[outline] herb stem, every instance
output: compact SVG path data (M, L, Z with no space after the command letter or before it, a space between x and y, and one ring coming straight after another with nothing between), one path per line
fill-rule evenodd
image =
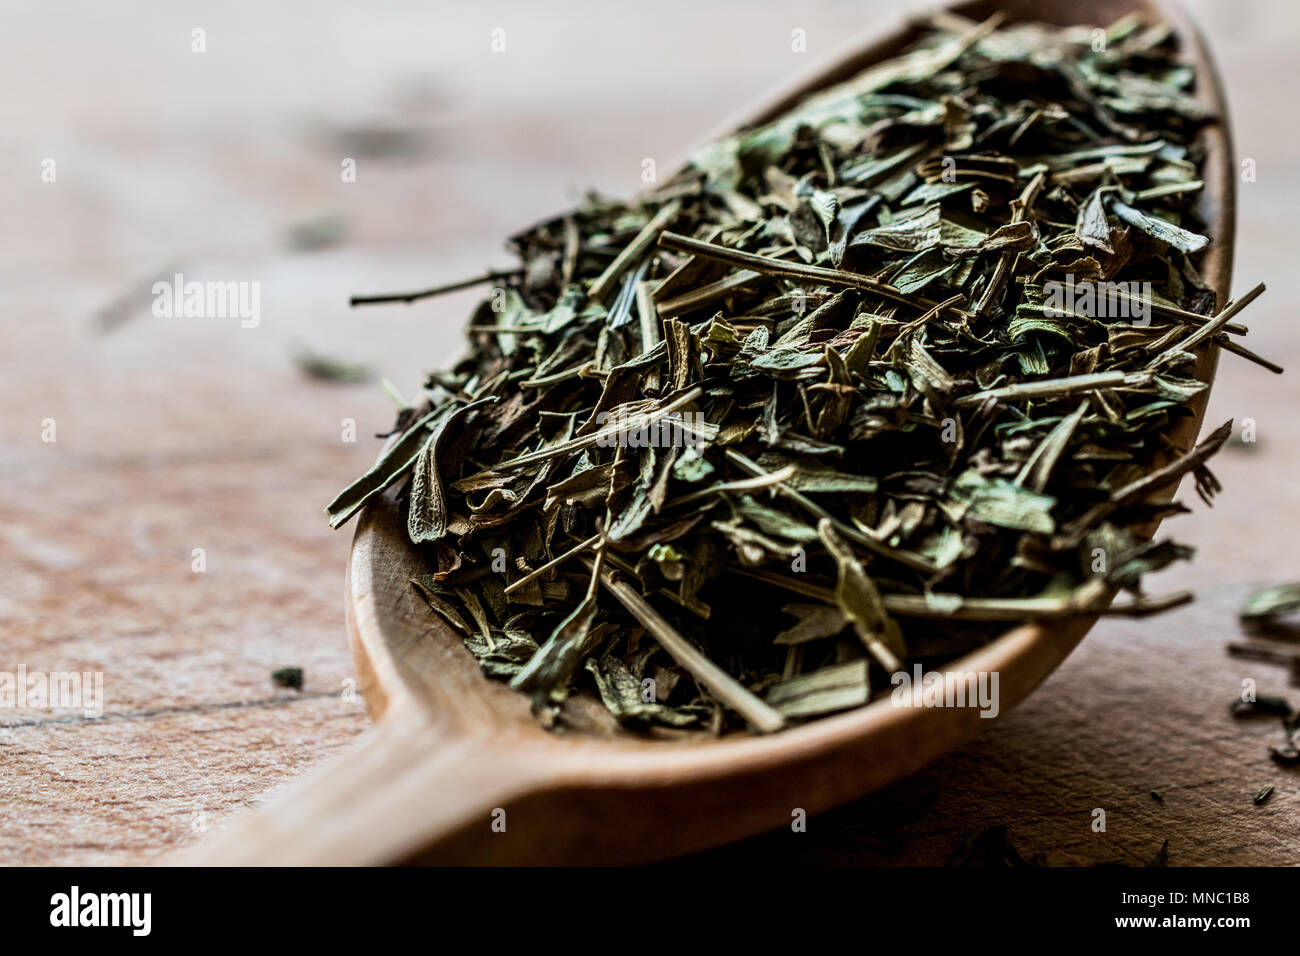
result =
M770 734L783 728L786 722L780 714L703 655L660 615L637 590L608 571L600 573L601 583L647 631L682 668L723 704L742 716L754 729ZM595 562L585 558L584 563L594 571Z
M594 282L588 291L588 298L593 301L602 302L629 267L642 257L680 210L682 203L678 200L673 200L661 208L647 223L632 241L623 249Z
M1172 355L1190 352L1204 341L1222 330L1232 317L1236 315L1265 291L1265 284L1261 282L1240 299L1231 303L1213 320L1201 326L1189 335L1173 349L1156 356L1148 366L1149 369L1154 369L1167 362Z
M409 304L418 300L473 287L482 284L515 277L519 275L520 269L490 271L478 276L419 291L407 293L370 296L353 296L350 300L351 306L397 303Z
M1013 271L1014 264L1019 258L1020 252L1005 251L1001 254L989 283L974 310L974 316L984 316L1001 294ZM1045 171L1040 170L1029 182L1014 205L1011 223L1016 223L1025 219L1045 181Z
M1107 372L1093 373L1022 383L981 391L955 399L952 404L957 408L977 406L989 398L1000 401L1042 400L1105 388L1140 388L1150 383L1151 375L1150 371L1130 372L1118 370Z
M1128 604L1108 607L1106 603L1111 589L1102 576L1088 580L1068 594L1048 597L1000 598L965 597L955 594L920 595L889 593L880 595L886 611L897 616L976 622L1020 621L1041 618L1057 619L1092 614L1143 616L1188 603L1194 598L1190 592L1180 592L1157 599L1139 599ZM792 577L757 568L736 567L737 573L834 606L835 598L833 589Z
M1053 546L1074 546L1086 531L1118 509L1140 502L1156 491L1180 479L1185 473L1199 467L1219 449L1231 434L1232 420L1229 420L1189 452L1179 456L1165 465L1113 493L1110 500L1096 505L1069 525Z
M795 280L809 280L861 290L915 308L926 310L934 309L940 303L915 295L909 295L888 284L867 276L838 269L785 261L739 250L665 231L659 238L659 244L672 250L696 255L755 272ZM963 319L969 316L963 311L950 305L948 311Z
M527 585L561 563L590 548L594 547L601 539L601 534L596 534L560 555L555 557L504 588L504 593L508 595Z

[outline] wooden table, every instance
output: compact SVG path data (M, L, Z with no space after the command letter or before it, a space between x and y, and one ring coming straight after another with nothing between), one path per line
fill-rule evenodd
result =
M916 4L766 4L741 20L738 4L534 5L515 0L452 10L348 9L342 4L173 4L146 17L48 3L7 17L0 48L4 343L0 350L0 670L103 672L106 714L98 719L32 708L0 710L0 864L156 862L346 747L367 725L342 627L341 580L349 534L328 530L320 506L369 463L393 409L379 387L309 381L291 360L300 347L366 362L411 393L423 367L453 361L473 292L408 308L349 311L348 294L418 288L508 262L501 236L568 203L590 184L615 194L635 191L645 157L665 163L737 103L797 70L873 17ZM1149 862L1167 838L1169 864L1298 862L1300 778L1268 760L1277 722L1234 722L1225 708L1250 676L1264 693L1286 692L1284 669L1226 657L1240 599L1253 587L1300 577L1290 540L1297 530L1289 473L1299 462L1298 377L1275 378L1226 355L1207 420L1254 418L1259 442L1227 448L1214 467L1227 487L1218 504L1166 526L1200 550L1195 564L1162 575L1162 588L1196 587L1199 603L1155 620L1105 622L1029 702L952 757L885 792L811 821L806 834L779 832L705 855L722 862L948 863L973 831L1005 824L1020 855L1052 863ZM1267 279L1271 291L1246 315L1252 347L1288 365L1300 355L1287 304L1300 292L1286 221L1298 207L1288 85L1297 8L1284 2L1192 3L1218 53L1234 109L1239 155L1256 160L1257 179L1241 186L1237 290ZM189 280L260 283L260 320L155 317L150 285L179 272ZM343 241L313 252L294 246L292 228L343 224ZM293 664L306 670L302 692L273 686L270 671ZM794 29L806 31L808 53L791 51ZM1260 807L1250 797L1270 782L1277 792ZM356 182L340 177L344 159L356 159ZM505 30L506 52L491 52L495 28ZM1092 829L1097 807L1106 812L1106 832Z

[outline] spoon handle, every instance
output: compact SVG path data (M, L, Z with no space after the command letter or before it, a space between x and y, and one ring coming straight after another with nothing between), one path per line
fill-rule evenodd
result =
M390 712L346 754L303 778L265 806L245 813L232 826L217 831L178 862L187 865L220 866L277 865L374 865L413 862L446 864L551 862L543 843L547 838L534 827L511 827L510 800L546 787L547 765L526 753L498 754L480 740L463 737L446 738L420 714Z

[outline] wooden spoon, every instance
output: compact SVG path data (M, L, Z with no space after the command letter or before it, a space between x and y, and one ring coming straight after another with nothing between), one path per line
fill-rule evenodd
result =
M408 542L404 519L390 495L361 515L347 573L347 620L366 704L377 725L351 752L297 782L282 797L211 836L186 862L206 864L375 864L396 862L590 864L650 861L695 851L787 825L799 811L814 814L904 778L992 723L975 708L898 708L886 700L767 736L740 735L673 743L632 736L547 732L537 723L524 696L484 677L458 636L434 614L409 582L428 568ZM1173 24L1198 72L1199 95L1222 119L1204 132L1208 149L1201 213L1214 240L1202 268L1221 305L1228 297L1234 236L1234 167L1218 78L1201 39L1181 11L1151 0L1104 0L1082 7L1093 20L1107 24L1134 10ZM1017 704L1063 661L1095 621L1095 617L1021 625L947 667L949 671L999 672L1001 714ZM859 39L833 65L767 98L721 127L721 133L778 116L808 93L843 80L908 45L918 29L910 24L883 38ZM1064 0L977 1L952 7L949 13L981 21L1000 8L1011 21L1033 19L1059 25L1075 24L1080 5ZM1204 395L1170 437L1186 449L1201 430ZM1218 353L1212 346L1198 364L1197 378L1211 383Z

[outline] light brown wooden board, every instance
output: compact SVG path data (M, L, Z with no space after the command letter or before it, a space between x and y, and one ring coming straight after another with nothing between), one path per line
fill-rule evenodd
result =
M691 5L692 31L649 9L576 4L564 19L512 2L454 14L409 11L378 21L333 5L242 12L186 3L145 20L44 8L7 20L0 46L4 236L0 240L4 335L0 358L0 668L103 670L109 718L91 721L28 711L0 711L0 863L121 863L155 861L346 746L368 725L361 702L343 699L352 670L342 624L341 583L348 535L327 530L319 507L369 462L392 407L376 387L309 383L288 360L297 344L368 361L410 393L422 367L453 360L472 293L412 308L349 313L348 294L421 287L507 261L499 237L561 206L590 182L619 193L636 190L643 157L669 157L745 99L798 69L865 21L861 4L844 2L786 13L778 4L722 32L728 12ZM1195 566L1162 575L1162 588L1198 587L1198 604L1152 621L1104 622L1030 701L974 744L885 793L811 820L807 834L780 832L706 855L710 862L946 863L975 829L1005 823L1019 852L1054 863L1147 862L1168 838L1170 864L1297 863L1300 778L1268 761L1276 723L1232 721L1225 709L1247 675L1266 693L1286 690L1283 669L1226 657L1239 601L1252 586L1300 577L1294 553L1298 377L1274 378L1225 355L1206 422L1253 417L1260 441L1225 451L1215 468L1227 487L1215 508L1171 521L1165 529L1201 548ZM1300 290L1284 220L1298 205L1294 133L1272 111L1285 110L1297 10L1287 3L1192 4L1218 56L1232 105L1239 156L1256 160L1256 181L1240 184L1236 289L1267 279L1271 291L1245 315L1251 347L1289 365L1300 353L1287 304ZM192 278L261 281L263 321L157 319L150 314L149 283L178 269ZM357 183L341 184L338 163L356 145L338 131L396 122L427 132L428 148L412 160L359 157ZM315 213L338 213L350 231L340 247L306 255L286 248L285 230ZM555 53L630 31L645 41L639 51L615 43L588 63ZM268 672L293 663L307 670L303 694L272 687ZM121 326L103 333L95 315L121 300ZM507 28L508 54L489 53L490 29ZM789 51L793 28L807 30L809 53ZM207 29L208 52L190 52L194 27ZM340 441L341 419L356 419L358 442ZM56 419L57 443L40 442L45 417ZM1250 795L1266 782L1278 790L1262 807ZM57 160L57 182L39 179L45 157ZM206 549L207 572L191 571L192 549ZM1107 810L1107 833L1092 832L1093 809ZM662 70L662 49L675 50L675 69Z

